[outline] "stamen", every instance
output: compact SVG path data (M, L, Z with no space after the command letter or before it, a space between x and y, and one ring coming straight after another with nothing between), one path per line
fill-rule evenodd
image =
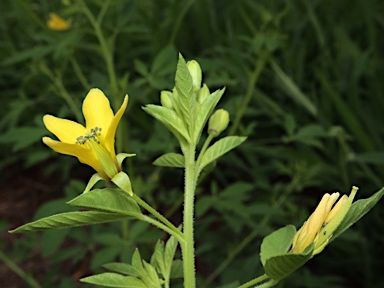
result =
M89 140L93 140L98 144L100 144L100 142L97 137L102 135L101 134L102 128L98 127L95 127L86 132L86 135L84 136L80 136L76 138L76 144L82 145L86 143Z

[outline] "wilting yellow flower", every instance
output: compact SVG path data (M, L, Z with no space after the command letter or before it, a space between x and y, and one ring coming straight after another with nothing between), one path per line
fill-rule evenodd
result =
M326 246L333 233L340 224L349 210L355 195L358 189L357 187L353 187L349 197L345 195L342 196L336 204L335 203L340 195L339 193L325 194L322 198L316 209L295 235L292 246L291 252L298 253L302 252L312 243L314 243L314 250L313 255L320 253Z
M53 30L58 31L65 31L71 28L71 23L68 21L62 18L55 13L49 13L49 19L47 22L48 27Z
M43 120L46 128L56 136L60 141L54 140L48 137L43 137L43 142L57 152L60 153L77 157L79 161L88 165L95 169L103 179L109 180L122 170L116 157L114 143L116 130L119 122L126 108L128 101L128 96L126 95L122 105L115 115L112 110L108 99L101 90L95 88L90 90L83 102L83 112L86 124L86 127L80 124L70 120L58 118L50 115L44 115Z

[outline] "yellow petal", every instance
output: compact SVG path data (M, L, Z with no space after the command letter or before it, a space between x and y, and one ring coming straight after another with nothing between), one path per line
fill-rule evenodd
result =
M95 170L103 177L106 179L108 179L101 166L95 154L92 150L88 149L81 145L65 143L54 140L48 137L43 137L43 142L55 151L59 153L77 157L79 161L90 166Z
M97 127L102 128L102 133L106 133L107 130L114 116L108 99L100 89L94 88L89 91L89 92L84 100L83 105L83 113L85 118L87 130Z
M86 130L85 127L80 124L70 120L58 118L54 116L50 115L46 115L43 117L43 121L47 129L51 132L61 141L66 143L75 144L76 142L76 138L80 136L85 135Z
M105 143L106 147L111 154L115 155L114 143L115 139L115 135L117 127L126 108L128 103L128 95L126 95L122 104L120 108L117 112L115 116L113 118L107 131L107 133L105 137Z

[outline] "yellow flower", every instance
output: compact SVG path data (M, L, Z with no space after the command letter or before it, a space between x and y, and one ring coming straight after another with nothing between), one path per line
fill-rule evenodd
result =
M108 99L101 90L95 88L90 90L83 102L83 112L86 124L86 127L80 124L70 120L62 119L49 115L44 115L43 120L46 128L56 136L60 141L54 140L48 137L43 137L42 141L56 152L77 157L79 161L88 165L95 169L102 178L109 180L115 176L121 169L115 153L114 142L115 135L118 124L126 108L128 101L128 96L126 95L122 105L114 116Z
M48 27L53 30L58 31L65 31L71 28L71 23L62 18L55 13L49 13L49 19L47 22Z
M294 237L291 252L296 253L301 253L312 243L314 243L314 251L312 255L316 255L322 251L328 243L333 233L342 221L349 210L358 188L353 186L350 196L343 195L335 205L335 203L341 194L337 193L332 193L331 195L327 193L323 196L320 202L315 210L303 225L297 232Z

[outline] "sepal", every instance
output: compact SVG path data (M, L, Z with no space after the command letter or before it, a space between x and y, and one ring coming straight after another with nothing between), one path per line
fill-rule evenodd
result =
M120 188L131 196L133 196L133 193L131 184L129 176L124 172L120 172L118 173L110 180L114 183Z

